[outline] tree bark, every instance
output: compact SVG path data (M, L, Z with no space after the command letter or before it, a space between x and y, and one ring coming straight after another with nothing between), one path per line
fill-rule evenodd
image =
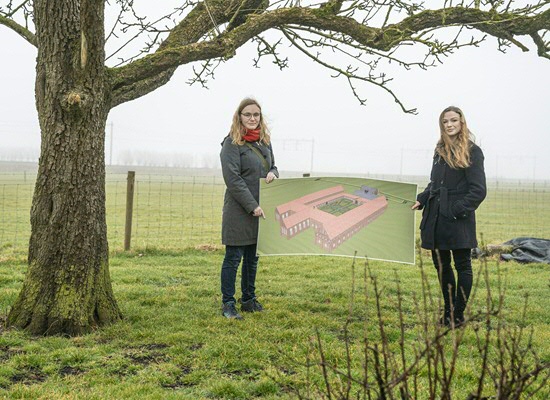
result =
M113 294L109 276L105 210L105 177L104 144L105 129L110 103L104 60L104 0L63 0L59 1L37 0L34 4L38 53L35 91L42 139L40 160L31 213L31 236L29 248L28 270L22 290L8 317L8 325L25 329L34 334L57 334L78 335L88 332L96 327L121 320L121 314Z

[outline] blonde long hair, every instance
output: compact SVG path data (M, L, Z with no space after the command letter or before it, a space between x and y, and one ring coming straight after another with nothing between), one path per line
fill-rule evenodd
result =
M256 105L261 111L261 107L259 103L254 99L250 98L244 98L240 103L238 107L233 116L232 123L230 130L229 135L232 139L232 143L239 145L243 145L245 141L242 136L246 134L246 129L241 122L241 113L244 108L250 105ZM270 133L264 118L261 113L259 122L260 136L260 141L267 145L270 143Z
M474 140L474 136L468 128L464 114L460 108L453 106L449 106L442 111L439 117L440 137L436 147L436 151L445 161L448 165L454 169L469 167L471 163L470 158L470 148L471 144ZM461 130L457 135L456 140L452 140L446 132L443 123L443 118L446 112L455 112L460 116Z

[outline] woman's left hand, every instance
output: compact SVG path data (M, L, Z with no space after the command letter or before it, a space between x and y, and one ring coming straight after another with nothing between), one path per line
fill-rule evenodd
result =
M271 183L276 177L274 173L273 172L269 172L266 177L265 180L267 184Z

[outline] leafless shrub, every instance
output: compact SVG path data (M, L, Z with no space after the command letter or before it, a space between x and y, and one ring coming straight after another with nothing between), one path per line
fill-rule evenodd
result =
M471 305L481 286L485 286L486 295L484 308L473 312L469 305L465 313L466 323L460 327L446 327L440 324L436 310L441 308L441 300L434 300L425 271L421 253L419 251L421 289L420 298L413 294L416 340L410 340L406 314L411 312L403 305L405 297L396 272L396 288L397 294L393 300L398 319L397 341L395 337L395 327L389 324L383 306L388 300L366 260L363 271L364 301L363 307L364 329L361 345L356 347L351 339L350 328L356 304L356 261L352 265L352 286L350 303L347 317L343 327L343 344L345 351L343 366L330 359L319 331L312 337L306 360L307 375L306 390L294 388L299 399L407 399L428 398L455 399L453 390L458 385L457 362L464 357L475 363L478 374L466 399L522 399L533 398L547 385L550 375L550 363L539 358L533 343L533 330L527 327L527 296L519 323L513 325L507 323L505 312L505 291L498 263L496 272L498 283L496 288L490 287L487 260L483 258L470 303ZM473 341L476 352L464 345L466 335ZM372 339L372 324L376 324L376 340ZM362 362L359 369L357 358ZM354 358L353 352L361 354Z

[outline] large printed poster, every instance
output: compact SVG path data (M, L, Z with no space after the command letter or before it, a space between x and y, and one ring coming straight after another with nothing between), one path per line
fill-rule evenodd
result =
M266 218L260 220L258 246L257 251L259 255L328 255L353 257L356 252L358 257L414 264L415 254L415 212L410 209L416 199L417 185L413 184L370 179L335 177L308 177L310 178L278 179L267 185L262 179L260 191L260 202Z

